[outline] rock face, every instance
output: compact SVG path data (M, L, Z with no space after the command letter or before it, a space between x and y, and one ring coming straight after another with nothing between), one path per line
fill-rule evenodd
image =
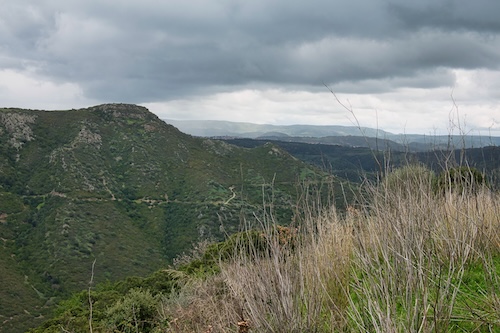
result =
M32 130L30 125L34 123L37 115L17 112L6 112L4 113L0 113L0 121L10 137L8 141L11 146L19 150L25 143L33 140L34 139Z
M6 282L0 285L0 323L11 317L0 330L7 332L24 331L23 323L36 323L36 316L44 315L57 298L87 287L93 260L96 259L95 282L120 279L132 275L144 275L167 265L173 257L200 241L222 239L227 234L238 230L241 223L247 223L263 211L262 202L268 202L276 219L286 223L292 218L291 208L299 175L314 174L314 170L271 145L252 149L239 148L223 142L192 137L182 133L142 107L124 104L106 104L85 109L65 111L43 111L0 109L0 245L0 274Z

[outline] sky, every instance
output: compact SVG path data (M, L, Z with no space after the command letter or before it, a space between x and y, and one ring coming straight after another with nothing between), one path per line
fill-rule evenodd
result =
M308 0L0 0L0 106L50 110L80 108L105 103L131 103L143 105L163 119L211 119L281 125L299 124L364 126L383 129L395 133L500 135L500 0Z

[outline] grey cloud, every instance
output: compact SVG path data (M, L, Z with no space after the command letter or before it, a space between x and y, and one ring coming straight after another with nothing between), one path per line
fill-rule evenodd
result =
M187 95L257 84L283 87L300 87L310 90L321 89L323 83L356 86L357 81L367 91L393 90L396 83L406 85L449 84L450 78L440 72L444 68L498 68L500 53L499 21L493 17L500 9L493 1L481 0L474 2L444 0L415 2L410 5L406 2L361 0L349 1L287 1L243 0L208 2L203 0L139 1L58 1L38 0L22 6L12 0L9 11L0 14L4 24L0 26L1 45L0 66L13 68L36 64L39 74L54 81L78 83L90 98L138 103L174 99ZM437 71L434 79L421 80L420 73Z
M456 0L434 1L424 0L416 2L402 2L389 4L389 10L399 21L402 26L410 30L428 28L440 29L450 31L456 31L458 30L496 33L500 32L500 21L497 14L500 13L500 2L496 1L486 0L466 1L468 0Z
M42 13L36 6L26 5L18 1L12 2L2 3L2 10L0 14L0 68L20 68L31 60L35 58L33 55L37 47L37 43L48 33L52 24L51 20Z
M411 76L393 77L385 78L381 80L374 79L372 80L346 81L335 84L331 88L335 91L341 93L355 93L359 94L378 93L383 93L395 90L402 87L413 88L428 89L442 87L453 87L456 77L450 70L443 68L431 71L420 71Z

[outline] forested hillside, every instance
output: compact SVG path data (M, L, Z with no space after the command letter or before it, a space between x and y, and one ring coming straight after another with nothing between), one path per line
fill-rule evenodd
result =
M263 213L263 199L285 225L292 220L297 184L306 180L317 181L321 176L317 169L299 161L272 144L250 149L239 148L223 142L192 137L163 122L143 107L121 104L109 104L79 110L57 111L42 111L1 108L0 115L0 272L2 279L0 286L0 319L4 333L32 325L43 318L51 307L60 297L86 287L90 278L92 263L95 259L95 282L112 281L134 275L142 276L168 265L174 257L201 241L221 240L239 229L247 218Z

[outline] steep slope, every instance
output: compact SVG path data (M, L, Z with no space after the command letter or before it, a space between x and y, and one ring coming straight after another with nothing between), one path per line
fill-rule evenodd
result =
M36 323L59 297L88 286L95 260L94 281L116 280L131 275L144 275L168 264L169 260L199 240L220 239L237 230L246 217L261 213L263 199L277 218L286 223L292 219L292 205L298 178L317 177L316 171L271 144L252 149L239 148L222 142L192 137L163 122L145 108L122 104L107 104L80 110L60 111L40 111L13 109L0 109L0 228L1 246L0 321L3 331L12 332Z

